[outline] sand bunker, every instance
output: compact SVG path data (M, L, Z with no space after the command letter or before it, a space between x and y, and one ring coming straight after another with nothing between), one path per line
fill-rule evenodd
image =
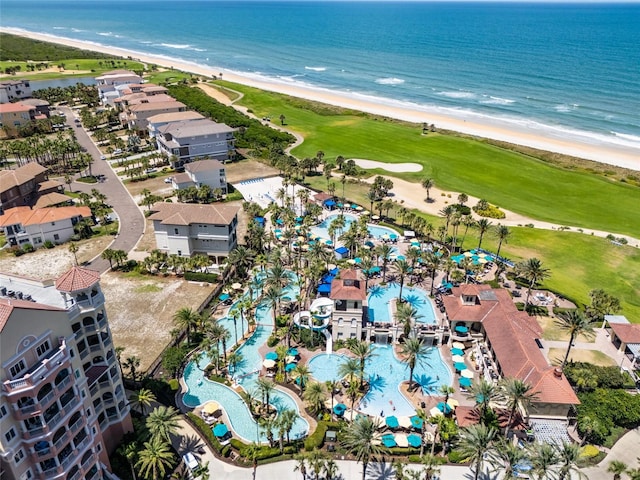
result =
M415 163L386 163L377 161L362 159L353 159L358 166L365 169L372 169L379 168L391 172L403 173L406 172L418 172L423 169L422 165Z

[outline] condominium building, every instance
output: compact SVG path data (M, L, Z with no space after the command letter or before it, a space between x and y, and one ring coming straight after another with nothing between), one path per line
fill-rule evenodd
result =
M31 97L32 91L29 80L11 80L0 82L0 103L6 103Z
M54 281L39 281L0 273L0 383L0 469L2 479L95 480L105 478L110 467L108 455L117 447L123 435L132 430L130 413L115 353L105 309L105 300L99 284L99 273L84 268L74 267Z

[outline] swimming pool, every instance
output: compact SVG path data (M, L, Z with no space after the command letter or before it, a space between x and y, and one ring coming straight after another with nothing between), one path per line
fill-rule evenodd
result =
M399 385L408 379L409 369L407 365L401 362L396 358L391 345L374 345L374 354L365 367L365 376L370 384L370 389L358 406L357 410L370 415L385 415L410 416L415 414L415 409L399 390ZM430 348L414 370L414 379L421 387L425 393L436 393L442 385L451 385L453 376L451 372L443 360L437 348ZM319 354L309 360L309 367L314 378L319 381L339 380L338 367L348 356L337 354Z
M392 299L397 299L400 289L399 283L391 283L385 287L378 285L374 285L369 289L368 304L369 322L390 322L394 320L390 308ZM436 324L436 317L434 307L425 290L418 288L412 288L405 285L402 292L402 298L413 306L417 311L421 318L416 319L416 323L431 324Z
M266 436L259 429L247 406L238 393L228 386L206 379L203 372L194 362L190 362L185 369L183 378L187 386L187 392L183 397L183 403L189 407L195 407L211 400L218 401L227 414L231 428L236 435L247 442L266 442ZM234 380L247 391L251 391L256 388L256 384L263 359L257 350L267 341L273 330L271 308L265 303L261 303L256 310L256 329L251 337L236 351L242 355L242 360L233 373ZM276 389L270 396L270 403L279 411L290 408L300 414L300 410L292 396L282 390ZM309 423L301 416L295 423L291 431L291 438L301 438L309 432ZM293 283L283 291L283 296L294 298L299 292L299 288ZM210 358L205 356L200 363L203 368L210 362Z
M336 213L330 215L322 222L318 225L311 228L311 233L319 236L325 239L331 239L329 234L328 229L332 221L336 219L341 214ZM367 223L367 227L370 235L376 238L379 238L386 234L391 235L399 236L395 230L389 228ZM345 224L344 231L348 230L351 224L359 218L356 215L344 214L345 220ZM340 236L342 231L338 231L336 236Z

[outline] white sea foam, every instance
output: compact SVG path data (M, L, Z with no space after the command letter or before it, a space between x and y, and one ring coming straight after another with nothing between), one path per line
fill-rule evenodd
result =
M161 43L160 46L163 46L168 48L179 49L191 49L192 47L191 45L187 44L177 44Z
M389 77L385 78L380 78L375 80L375 84L376 83L383 85L399 85L405 83L405 80L393 77Z
M438 92L438 94L446 97L460 99L471 99L476 98L476 94L472 93L473 92L457 91L440 91L442 92Z
M79 29L75 28L71 28L72 31L77 33L78 32L85 32L86 30Z
M52 28L55 30L65 30L66 28L67 27L55 26Z
M487 104L508 105L512 104L516 102L515 100L498 97L492 96L484 96L487 97L482 100L480 100L480 103Z
M305 66L305 70L309 70L318 72L322 72L327 70L327 68L325 67L313 67Z
M635 148L640 147L640 136L628 134L624 134L619 132L611 131L611 132L615 137L620 139L624 141L628 146L637 147Z

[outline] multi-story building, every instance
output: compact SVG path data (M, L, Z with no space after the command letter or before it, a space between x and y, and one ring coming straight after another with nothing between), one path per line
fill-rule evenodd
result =
M142 84L142 78L133 72L126 70L112 70L114 71L105 72L103 75L96 77L96 80L99 97L102 104L112 104L114 100L120 96L120 93L115 88L121 85L138 84Z
M217 123L207 119L170 123L158 129L156 139L160 152L177 159L172 163L172 168L179 168L197 158L211 158L224 162L229 159L235 150L234 129L224 124Z
M149 123L148 126L149 137L156 137L159 128L171 123L183 121L200 120L205 118L204 116L194 111L189 110L184 112L168 113L155 115L147 119Z
M12 81L4 81L0 82L0 104L7 103L17 100L19 100L32 97L32 89L28 80L14 80Z
M188 108L182 103L173 99L169 101L154 102L139 104L130 106L120 116L122 123L132 130L145 133L149 125L148 118L158 114L169 113L184 112Z
M105 478L105 470L109 468L109 454L117 447L124 433L132 431L130 413L107 319L104 296L100 288L99 273L79 267L74 267L54 281L38 281L0 273L0 380L2 387L0 394L0 458L2 479L93 480Z
M365 282L357 270L353 269L340 270L339 276L333 279L331 283L331 290L329 298L334 301L331 322L332 336L333 340L346 340L350 338L362 339L363 331L363 326L366 322L367 306L367 294L365 286Z
M24 104L20 102L13 103L6 103L0 104L0 127L5 127L9 129L16 129L26 125L30 122L36 120L37 110L35 106Z
M13 170L0 170L0 214L4 210L18 206L29 205L33 203L37 198L39 186L47 181L47 169L36 162L30 162Z
M224 164L216 160L200 160L189 163L185 165L185 172L177 174L172 177L172 186L176 189L184 189L192 186L199 187L206 185L210 187L212 191L219 189L223 195L227 193L227 184Z
M197 204L165 203L158 203L151 207L152 214L149 218L153 223L157 249L168 253L186 257L199 253L214 257L219 264L237 245L237 228L239 207L222 204L201 205Z

